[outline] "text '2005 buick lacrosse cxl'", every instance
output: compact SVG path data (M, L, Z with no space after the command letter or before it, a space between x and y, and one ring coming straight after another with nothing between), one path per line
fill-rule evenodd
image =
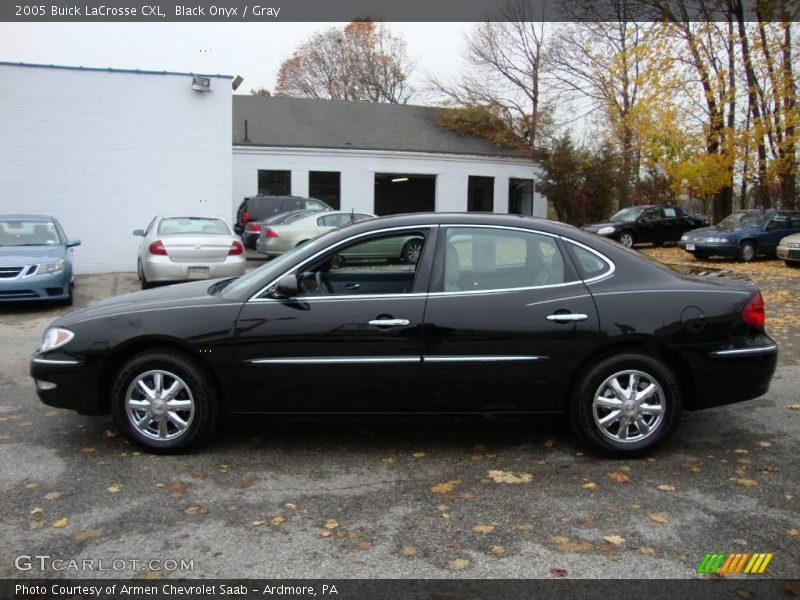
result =
M241 277L189 283L112 298L64 315L51 324L30 364L41 401L85 414L110 414L129 439L155 450L168 451L199 444L212 432L221 412L291 414L517 414L567 412L580 439L597 451L622 457L645 453L665 439L676 427L682 412L752 399L766 393L777 362L777 346L764 332L764 306L759 292L750 282L679 273L609 241L557 222L506 215L435 213L365 220L331 231ZM394 237L415 237L424 242L417 262L389 258L353 260L352 256L373 256L360 246L385 243Z

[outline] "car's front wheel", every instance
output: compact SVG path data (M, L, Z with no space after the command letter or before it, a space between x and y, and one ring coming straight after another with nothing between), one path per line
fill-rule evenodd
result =
M574 429L581 439L595 450L604 454L621 457L642 455L648 453L671 434L679 421L682 408L682 396L674 374L665 364L645 354L626 353L609 357L594 364L584 371L571 400L570 414Z
M738 245L737 252L737 259L742 262L751 262L755 259L756 255L756 247L754 242L749 240L745 240Z
M219 413L217 393L195 361L181 354L165 350L144 352L133 357L123 366L114 379L111 402L111 413L118 428L133 442L159 452L172 452L202 443L214 431Z
M633 233L629 231L623 231L619 236L618 240L620 244L628 248L633 248L635 242L635 238Z

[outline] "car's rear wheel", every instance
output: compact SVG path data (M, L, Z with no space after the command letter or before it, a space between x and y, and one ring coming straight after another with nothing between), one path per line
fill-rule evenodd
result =
M745 240L740 243L737 249L737 259L742 262L751 262L755 259L756 255L756 246L754 242L750 240Z
M402 261L407 264L416 264L420 258L423 246L423 240L419 239L413 239L406 242L403 247L401 255Z
M571 400L570 415L574 429L581 439L594 450L604 454L621 457L642 455L648 453L670 435L679 421L682 408L682 396L675 377L670 368L654 358L643 354L625 353L606 358L588 367L581 377Z
M635 238L633 233L629 231L623 231L618 238L619 243L628 248L633 248L635 242Z
M188 357L169 351L152 351L142 353L130 359L117 374L113 383L111 403L111 412L117 426L132 442L159 452L172 452L200 444L212 433L216 425L219 410L216 391L196 363Z

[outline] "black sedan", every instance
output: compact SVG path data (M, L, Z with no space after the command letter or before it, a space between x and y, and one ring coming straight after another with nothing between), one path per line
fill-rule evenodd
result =
M691 214L679 207L667 205L641 205L623 209L613 215L608 222L596 223L585 226L584 230L618 241L623 245L630 248L639 243L651 243L659 246L669 242L678 242L685 232L704 226L705 222L703 218Z
M240 278L188 283L116 297L72 312L51 323L29 367L42 402L88 414L110 413L130 440L161 452L198 444L212 433L220 413L434 415L451 414L504 415L567 412L581 440L598 451L623 457L645 453L665 439L676 427L682 412L752 399L766 393L777 361L777 345L764 333L764 307L759 291L747 282L680 274L609 241L551 221L506 215L440 213L397 216L356 222L304 244ZM399 236L418 236L424 243L418 263L384 261L353 264L340 258L364 245Z

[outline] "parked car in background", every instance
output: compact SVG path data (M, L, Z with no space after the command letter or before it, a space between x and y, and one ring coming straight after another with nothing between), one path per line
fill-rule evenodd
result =
M245 248L255 250L257 240L264 225L277 225L290 223L298 219L318 211L301 209L303 210L294 210L273 215L265 219L258 221L252 221L248 222L241 235L242 242Z
M269 224L262 226L259 238L256 243L256 251L269 257L278 256L295 247L303 244L329 231L351 222L375 217L375 215L350 211L326 211L324 212L313 212L296 219L291 219L288 223L278 224Z
M142 289L147 289L155 282L173 282L198 279L238 276L245 272L246 260L242 244L234 235L229 225L222 218L199 216L169 216L159 215L154 218L146 230L134 230L133 235L142 237L138 253L137 270Z
M712 256L734 257L743 262L750 262L760 255L775 257L779 240L791 234L800 232L800 211L764 210L744 210L736 211L714 226L694 230L682 236L678 246L700 259Z
M787 266L800 266L800 233L784 237L780 241L776 251L777 256L784 261Z
M221 413L380 415L393 420L399 414L515 416L559 412L567 413L582 441L597 451L626 458L651 451L677 428L683 410L696 410L748 400L766 393L777 363L777 346L764 332L764 305L758 289L749 281L679 273L618 245L557 222L509 215L424 213L363 220L340 228L296 248L241 277L198 282L114 297L57 319L46 329L42 346L31 356L30 373L37 382L37 394L44 403L86 414L112 414L120 431L133 442L163 453L202 443L213 431ZM422 253L415 264L341 265L340 255L361 254L357 247L392 238L422 238Z
M625 246L630 248L639 243L652 243L656 245L662 245L668 242L677 242L685 232L703 226L703 220L692 215L680 207L664 205L640 205L623 209L614 214L607 222L593 224L583 227L586 231L615 240Z
M255 250L255 243L259 232L251 230L246 226L253 221L262 221L278 214L298 210L308 210L313 211L334 210L329 205L318 199L295 196L280 196L258 195L244 198L237 210L237 218L234 227L235 232L242 236L242 240L246 248Z
M80 240L67 238L61 225L54 217L35 215L0 215L0 302L15 301L57 301L70 306L73 301L74 281L72 259L73 248L81 244Z

